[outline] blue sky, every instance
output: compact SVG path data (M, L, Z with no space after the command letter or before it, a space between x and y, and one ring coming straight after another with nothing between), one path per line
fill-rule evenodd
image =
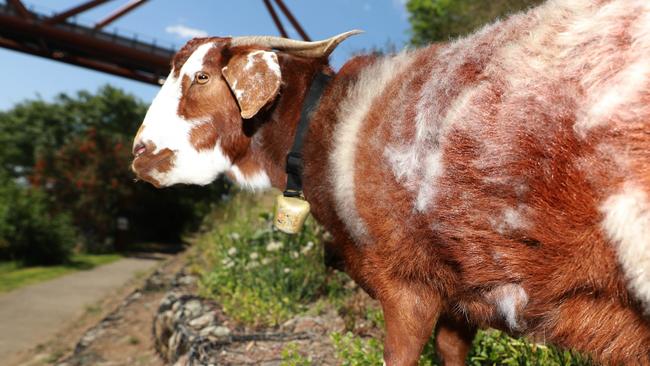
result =
M177 49L186 42L191 34L226 35L279 34L261 0L151 0L117 21L108 30L116 28L120 34L138 33L138 39L156 39L157 44L174 45ZM338 68L352 53L377 46L382 47L390 43L400 48L408 41L408 22L403 0L284 0L312 39L322 39L350 29L361 29L367 32L346 41L332 54L332 64ZM7 110L16 103L26 99L41 98L48 101L60 92L73 93L82 89L94 91L101 85L110 84L121 88L148 102L152 100L158 88L150 85L4 49L0 49L0 79L4 85L0 89L0 110ZM27 7L42 13L54 13L79 4L84 0L23 0ZM77 19L78 23L92 24L127 2L127 0L114 0L80 15ZM284 21L285 27L292 38L299 38L288 22Z

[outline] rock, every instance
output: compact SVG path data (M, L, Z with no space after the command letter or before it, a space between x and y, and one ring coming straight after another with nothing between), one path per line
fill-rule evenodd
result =
M202 308L201 302L198 300L194 299L189 301L185 303L184 307L186 311L186 315L190 318L193 318L201 314Z
M172 306L172 310L175 312L179 310L181 306L181 303L177 301L174 300L176 299L172 300L173 304Z
M168 293L161 301L159 307L159 311L163 311L171 309L176 302L177 298L176 294L172 292L173 293Z
M224 326L209 326L201 330L200 335L204 337L209 336L211 336L219 338L223 338L229 336L231 332L230 329Z
M157 276L153 276L148 279L145 284L144 289L146 291L155 291L163 289L165 286L165 282L163 278Z
M175 312L174 313L172 317L173 321L174 322L179 322L183 319L184 315L184 311L181 309Z
M195 283L196 282L196 278L193 276L187 275L178 279L178 283L181 285L191 285Z
M201 329L206 327L212 323L214 319L214 315L211 313L207 313L203 315L190 321L189 324L191 327L197 329Z
M213 332L212 333L214 336L221 337L229 336L231 332L230 329L224 326L217 326Z
M189 359L188 355L182 355L174 364L174 366L185 366L189 364Z
M281 328L298 333L305 332L321 332L324 328L323 320L317 317L307 316L300 316L295 318L291 319L283 324Z
M207 337L207 336L211 335L214 330L215 328L216 330L216 326L208 326L200 331L199 335L203 337Z

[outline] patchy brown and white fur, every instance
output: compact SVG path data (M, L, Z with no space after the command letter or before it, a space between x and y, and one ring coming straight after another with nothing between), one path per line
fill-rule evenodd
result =
M334 240L326 245L328 254L341 262L346 272L382 304L386 321L385 361L389 365L413 365L437 323L439 351L446 364L462 364L476 328L492 327L586 353L605 364L650 365L650 3L646 0L552 0L541 6L488 26L464 39L384 57L356 56L334 74L327 65L327 51L317 58L280 50L261 44L237 45L236 38L205 38L192 40L174 57L172 72L151 107L135 141L134 170L138 176L158 186L185 183L207 184L223 173L248 188L285 187L284 164L311 78L320 71L334 75L311 119L304 147L304 193L316 218L333 234Z

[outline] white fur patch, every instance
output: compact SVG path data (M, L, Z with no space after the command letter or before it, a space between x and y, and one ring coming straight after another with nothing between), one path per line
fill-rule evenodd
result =
M423 212L429 209L439 193L437 182L444 175L443 152L446 135L453 128L462 123L463 117L472 109L467 107L473 96L482 91L480 87L468 87L454 100L452 106L444 113L440 112L446 108L439 105L432 105L436 99L436 95L432 92L433 88L429 83L433 84L438 83L440 78L433 73L418 100L415 123L416 133L413 139L388 145L384 150L384 156L388 162L397 180L403 183L406 188L415 193L416 197L414 207L418 212Z
M354 182L355 170L355 159L358 142L358 135L367 114L376 98L382 93L384 89L408 62L411 58L408 53L403 53L393 57L387 57L366 68L361 72L355 85L351 87L346 99L341 103L338 112L338 122L334 134L334 147L329 158L332 176L337 213L342 218L353 237L361 242L367 241L368 234L366 225L359 216L355 202L355 186Z
M249 176L245 176L237 166L233 165L230 171L231 171L235 178L236 183L242 187L249 190L255 191L259 191L269 189L271 185L270 179L267 174L264 170L260 170Z
M607 236L615 246L619 261L628 281L628 288L644 305L646 314L650 314L650 203L647 193L636 185L628 183L620 192L607 198L601 207L604 218L602 225Z
M237 100L241 100L245 92L245 90L243 89L239 89L237 88L238 80L235 80L232 85L232 87L231 87L237 99Z
M255 59L257 55L261 55L263 60L271 71L273 71L276 75L280 76L281 72L280 67L277 56L274 52L258 50L250 53L247 56L247 62L243 69L246 71L250 70L255 64Z
M512 231L528 229L529 225L527 214L529 210L528 206L524 205L520 205L516 207L506 207L501 214L495 218L489 218L490 222L495 231L502 235Z
M486 296L490 302L494 304L498 313L505 321L508 327L512 330L522 330L526 327L525 323L521 318L521 313L528 303L528 295L522 286L517 284L505 284L507 285L502 285L490 291Z
M203 60L208 51L213 47L213 43L206 43L196 49L181 68L178 79L173 76L174 70L170 73L148 110L143 123L144 128L135 143L142 141L150 141L156 145L156 152L165 149L169 149L175 153L174 162L171 170L167 172L151 172L152 177L159 181L161 186L168 186L179 183L195 184L204 185L213 181L217 176L230 168L231 162L224 154L218 141L213 149L197 151L195 147L191 145L190 136L191 129L207 121L203 119L188 120L178 116L178 108L182 92L181 82L184 75L193 78L194 74L203 68Z
M579 16L560 37L561 45L565 47L560 56L567 59L569 77L580 76L580 83L584 93L574 128L577 135L582 138L586 137L590 130L597 127L605 126L613 121L619 122L634 121L648 108L647 103L643 103L643 95L648 93L648 84L650 80L650 64L647 59L650 54L650 3L646 0L617 0L579 12Z

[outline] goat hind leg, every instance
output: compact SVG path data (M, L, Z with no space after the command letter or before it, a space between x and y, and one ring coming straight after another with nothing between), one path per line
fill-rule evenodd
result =
M379 299L383 309L386 327L386 336L384 346L384 358L386 366L410 366L417 365L423 348L426 343L431 336L438 317L442 308L440 298L436 295L421 289L407 288L402 287L397 290L392 290L386 295L385 291Z
M460 366L465 365L465 361L469 352L474 337L476 333L476 327L470 325L463 321L456 320L449 316L443 315L438 322L436 329L436 351L444 366Z

